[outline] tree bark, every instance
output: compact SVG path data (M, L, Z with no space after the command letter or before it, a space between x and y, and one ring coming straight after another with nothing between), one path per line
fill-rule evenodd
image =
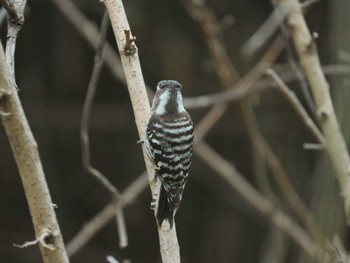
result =
M39 244L42 257L45 263L68 263L69 261L64 246L62 238L49 192L38 151L38 147L30 128L17 93L14 77L10 72L5 57L3 48L0 44L0 118L7 134L19 171L25 192L31 215L36 237L36 241L27 243L35 244Z
M341 194L343 198L346 216L348 225L350 224L350 160L348 151L336 117L329 89L329 85L322 70L315 42L315 38L311 35L304 18L302 11L302 5L296 0L289 0L295 2L296 8L289 14L288 23L291 29L292 38L302 66L311 89L316 105L320 124L324 133L325 139L324 146L330 158L339 180L342 192Z

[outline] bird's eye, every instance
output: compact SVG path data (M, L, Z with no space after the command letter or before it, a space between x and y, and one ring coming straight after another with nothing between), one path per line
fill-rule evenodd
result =
M162 82L160 82L159 84L158 82L157 89L157 90L161 90L165 88L166 87L166 83Z

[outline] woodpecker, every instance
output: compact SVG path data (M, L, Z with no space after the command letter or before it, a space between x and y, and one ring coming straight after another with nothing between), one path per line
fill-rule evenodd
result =
M172 80L163 80L158 83L156 92L151 109L151 113L146 126L144 143L147 154L153 162L155 166L155 170L156 190L150 207L154 209L157 220L158 227L161 227L164 220L168 220L171 228L173 227L174 216L180 205L183 193L188 177L188 173L191 163L194 134L193 124L189 114L184 108L182 100L181 85L179 82Z

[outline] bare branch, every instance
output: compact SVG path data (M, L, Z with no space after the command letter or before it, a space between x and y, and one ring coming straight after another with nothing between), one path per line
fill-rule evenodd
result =
M315 224L312 216L307 207L297 193L294 188L280 160L270 147L260 132L250 104L240 100L239 105L243 115L245 123L248 129L248 133L256 150L271 170L274 177L279 186L286 201L296 214L308 228L312 234L322 240L322 235L318 230ZM205 40L208 46L216 72L224 88L228 90L232 87L236 77L235 70L232 64L226 59L228 55L223 44L220 40L218 34L209 34L205 29L213 27L217 24L215 21L215 17L206 7L204 1L200 0L195 1L193 0L185 6L192 16L199 24L204 34ZM263 73L267 69L267 65L271 64L281 51L284 45L278 37L273 44L273 49L270 47L259 64L250 72L253 77L247 79L250 81L258 79ZM238 88L240 83L246 84L247 81L239 81ZM231 72L234 74L222 74L222 72ZM218 32L215 29L213 31Z
M135 53L131 54L127 54L124 52L125 46L125 30L131 31L128 22L124 9L123 4L121 0L105 0L104 2L109 13L116 40L122 63L133 108L139 135L141 140L143 140L145 126L150 113L150 106L143 78L137 51L136 46L135 47ZM166 220L158 230L160 242L160 250L162 259L164 263L173 263L180 262L180 251L177 239L175 221L173 228L169 228L169 222ZM152 194L155 194L155 170L152 163L149 159L143 146L143 151Z
M335 114L334 109L329 90L329 85L322 70L315 44L303 16L301 4L299 4L297 0L284 0L286 1L295 2L298 6L289 14L288 21L288 25L290 26L292 38L302 66L309 84L315 100L320 123L325 137L325 148L332 162L338 177L342 191L342 196L344 200L344 205L348 224L350 224L350 157Z
M38 243L44 263L48 263L55 262L68 263L69 261L64 247L63 240L52 204L52 202L39 155L37 145L24 113L23 109L16 90L16 85L14 82L14 77L11 73L5 60L5 55L2 47L0 44L0 111L12 114L1 119L9 140L18 168L24 188L32 219L35 231L35 235L39 237L48 230L55 234L50 236L50 243L54 249L49 249L40 242Z
M273 81L270 79L259 79L252 83L239 82L227 90L218 92L213 94L203 95L196 97L190 97L184 98L184 104L187 109L197 109L209 107L218 104L228 103L237 101L248 97L259 92L269 89L273 86ZM331 76L342 75L346 75L350 73L350 66L343 64L345 65L327 65L322 67L326 75ZM285 72L279 72L280 78L286 83L287 83L300 79L296 75L288 70L283 71ZM244 80L247 77L243 77ZM265 60L260 60L263 62Z
M254 189L235 168L235 167L225 160L208 145L203 142L197 144L196 151L197 155L207 164L231 187L238 193L251 205L263 215L269 218L277 227L281 229L287 234L313 258L319 258L322 254L321 248L316 245L305 231L301 228L289 217L280 210L275 207L274 204L267 199Z
M260 49L263 47L266 42L270 39L273 34L278 28L279 26L284 20L289 13L295 6L295 4L287 2L287 3L282 4L275 8L271 14L266 20L252 36L244 43L242 48L242 52L244 56L249 58L253 55Z

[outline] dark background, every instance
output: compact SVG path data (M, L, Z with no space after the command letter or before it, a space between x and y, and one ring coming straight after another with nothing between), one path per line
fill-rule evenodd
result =
M95 52L51 1L32 1L27 4L26 21L19 35L16 53L16 78L23 106L37 142L53 202L58 205L56 212L63 236L66 243L80 230L85 223L109 203L111 197L97 182L82 169L79 130L82 108L94 60ZM312 262L294 242L273 227L268 218L263 217L220 180L210 168L195 156L181 207L176 218L178 234L183 262L266 262L267 252L283 254L279 262ZM212 67L208 50L198 26L189 16L180 1L142 0L129 0L124 2L132 32L136 37L145 82L153 88L161 79L175 79L182 83L184 96L196 96L221 91L222 87ZM256 100L255 109L262 131L272 148L279 157L296 189L315 216L321 228L331 237L338 233L347 246L347 232L343 217L343 209L338 183L327 157L322 152L304 151L301 144L314 140L287 101L275 90L270 89L253 96ZM138 137L126 85L113 78L109 70L104 67L95 99L90 128L92 162L119 190L123 190L145 170L140 146L136 144ZM27 203L12 153L4 130L0 127L0 263L42 262L37 246L21 249L13 247L12 243L22 243L35 238ZM115 221L111 222L71 259L71 263L90 262L106 262L106 255L111 254L119 260L127 257L133 262L160 262L158 239L154 217L149 207L151 196L148 187L125 211L130 248L121 251L118 246L118 238ZM236 22L223 33L229 58L241 74L246 73L259 59L260 53L248 61L241 54L242 45L257 29L273 10L270 1L252 0L214 0L206 2L219 20L226 15L232 15ZM323 0L310 7L306 15L310 30L320 33L317 44L322 64L349 63L338 57L340 49L349 53L349 5L346 0ZM206 142L233 164L253 185L257 186L254 167L252 146L235 103L231 103L230 108L206 138ZM333 98L345 139L349 142L349 75L329 76ZM103 4L95 0L73 1L89 19L99 25L105 9ZM208 109L190 111L195 124L207 113ZM296 92L301 102L305 103L297 82L290 84ZM6 22L0 27L3 44L6 38ZM276 63L286 64L286 53L282 52ZM117 48L111 28L108 34L108 41ZM274 186L276 198L280 196L278 188ZM283 249L278 249L277 243L283 244ZM263 165L268 176L271 171Z

